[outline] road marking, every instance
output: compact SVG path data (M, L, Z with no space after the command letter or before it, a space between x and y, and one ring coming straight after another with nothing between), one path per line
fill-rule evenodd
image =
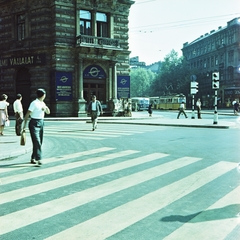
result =
M168 236L163 239L170 240L182 240L181 236L185 236L183 237L188 238L196 239L196 237L199 239L209 240L216 239L226 239L227 235L238 225L240 224L240 215L238 216L240 209L240 199L239 195L240 191L240 186L239 186L201 213L172 233Z
M2 182L2 185L8 184L10 183L22 181L47 175L59 172L62 172L70 169L74 169L80 167L90 165L94 163L97 163L110 160L121 157L127 156L131 154L137 153L139 151L131 150L127 150L121 152L113 153L106 155L102 157L92 157L88 159L86 159L82 161L76 161L55 166L46 168L41 168L37 171L24 173L25 174L19 174L12 176L5 177L1 178ZM58 159L59 162L63 159Z
M47 182L36 185L23 188L15 190L0 194L0 204L17 200L22 198L27 197L54 189L56 189L56 185L59 188L65 186L78 182L115 172L121 170L141 164L146 162L142 157L140 158L132 159L132 160L115 164L86 172L73 175ZM136 181L132 178L136 177L140 182L140 179L145 179L144 182L150 176L151 178L165 174L179 168L201 160L201 158L183 157L167 163L158 166L142 172L131 175L129 181L134 182ZM153 155L154 158L148 158L150 162L150 160L155 160L155 156ZM165 155L159 155L156 157L165 157Z
M114 148L104 147L101 148L89 150L84 151L75 153L69 154L62 156L53 157L44 159L43 162L50 162L52 163L64 160L66 160L70 159L84 156L94 154L96 154L107 151L114 150ZM0 164L0 173L15 171L16 171L16 167L23 167L20 169L23 169L29 167L30 163L28 164L14 164L14 168L12 168L8 166L7 167L3 165L2 167Z
M202 159L199 158L181 158L173 161L174 165L170 162L136 173L103 184L57 199L35 206L22 210L0 217L0 220L3 224L0 230L0 234L4 234L11 231L45 219L90 202L103 197L120 191L144 182L159 176L173 171L179 168L186 166ZM149 156L152 160L160 158L165 156L165 154L152 154L151 157ZM144 160L144 157L140 157L139 160ZM11 221L10 225L7 223ZM76 201L72 201L73 198ZM33 214L37 212L39 214Z
M137 222L159 210L165 207L171 203L183 197L201 187L225 173L235 168L236 167L235 163L224 162L220 162L182 179L155 191L145 195L137 199L122 205L88 220L84 222L52 236L48 238L49 240L56 239L92 239L96 240L105 239ZM18 219L24 216L24 213L19 216L14 216L5 222L7 222L11 219ZM167 196L171 196L170 200ZM30 212L28 215L31 216Z

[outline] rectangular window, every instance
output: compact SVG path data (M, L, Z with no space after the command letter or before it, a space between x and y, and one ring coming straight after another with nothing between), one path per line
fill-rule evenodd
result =
M109 37L108 30L108 19L106 14L104 13L97 12L96 14L97 28L97 36L100 37Z
M86 10L80 10L80 34L83 35L92 35L92 26L91 22L92 18L91 12Z
M17 40L20 41L24 39L25 37L25 14L20 14L22 15L18 15L17 18Z

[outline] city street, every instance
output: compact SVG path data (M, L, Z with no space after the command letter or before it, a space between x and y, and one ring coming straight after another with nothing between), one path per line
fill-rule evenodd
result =
M125 239L150 240L169 239L217 239L240 239L240 172L238 172L240 127L226 129L170 127L143 125L99 123L96 131L92 131L91 123L84 121L46 121L43 148L43 165L39 167L29 164L30 152L16 158L0 161L1 184L0 189L0 238L4 240L21 239L82 239L86 240L105 239L120 240ZM166 112L156 111L152 114L165 118L171 118L176 117L177 112ZM226 121L237 122L239 117L231 115L219 115L219 121ZM211 114L204 114L203 118L212 118ZM28 134L27 142L31 140ZM147 114L145 111L138 114ZM202 121L197 119L192 121Z

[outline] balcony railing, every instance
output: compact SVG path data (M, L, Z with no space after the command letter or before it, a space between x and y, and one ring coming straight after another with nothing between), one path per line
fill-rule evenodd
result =
M105 48L120 49L119 40L114 39L110 38L97 37L93 36L84 35L81 35L77 36L77 45L82 46L90 47L94 47Z

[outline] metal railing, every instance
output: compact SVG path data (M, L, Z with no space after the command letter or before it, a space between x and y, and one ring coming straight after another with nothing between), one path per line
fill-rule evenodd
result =
M81 46L92 47L112 48L120 48L119 41L120 40L109 38L98 37L85 35L80 35L78 36L77 37L77 45Z

